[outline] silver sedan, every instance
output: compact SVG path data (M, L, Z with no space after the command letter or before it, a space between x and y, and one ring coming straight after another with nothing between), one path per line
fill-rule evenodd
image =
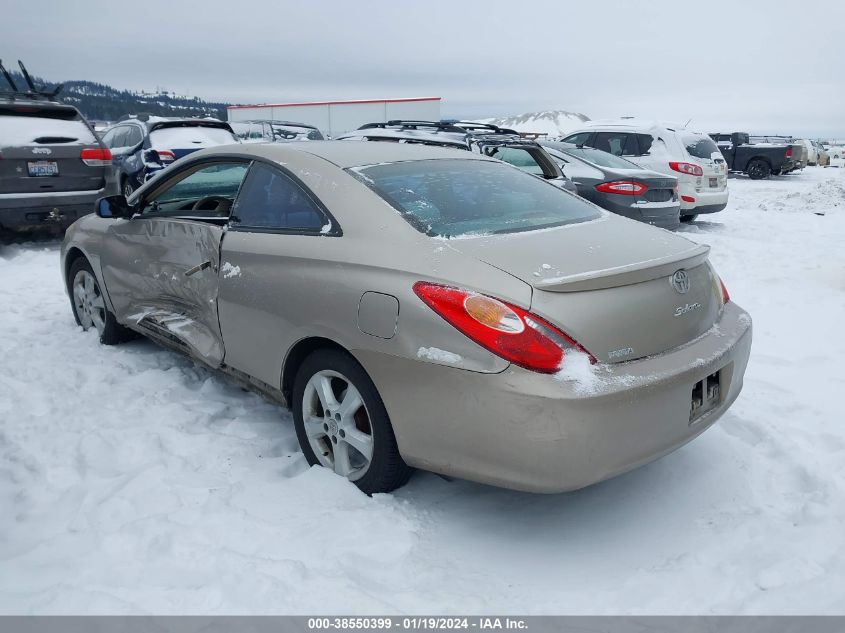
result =
M413 467L521 490L551 492L579 488L623 472L670 452L711 426L739 395L751 344L751 318L732 301L708 259L708 248L667 232L614 215L500 161L463 151L389 143L314 142L218 147L184 157L126 199L119 195L99 200L97 212L76 222L65 235L61 264L75 318L83 329L95 328L106 345L139 333L227 374L232 380L290 407L306 460L334 470L368 493L393 490L407 481Z

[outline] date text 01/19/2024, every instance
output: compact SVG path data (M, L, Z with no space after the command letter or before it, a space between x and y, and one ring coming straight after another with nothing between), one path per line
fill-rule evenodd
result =
M388 616L383 617L338 617L328 618L324 617L308 618L308 630L472 630L523 630L527 628L525 620L519 618L479 617L429 617L423 616L395 618Z

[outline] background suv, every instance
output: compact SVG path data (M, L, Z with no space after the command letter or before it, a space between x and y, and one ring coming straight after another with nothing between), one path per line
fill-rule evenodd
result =
M687 222L694 220L698 214L719 212L727 206L729 196L727 186L727 165L718 147L708 135L688 130L681 126L670 127L657 123L632 119L623 119L616 121L593 121L561 139L574 145L592 147L625 158L641 167L677 177L681 209L681 220Z
M102 138L103 143L111 150L112 160L121 192L127 197L153 175L181 157L203 148L240 142L228 123L213 119L180 119L140 115L125 119L105 132Z
M113 193L116 187L110 175L111 155L97 138L91 126L75 107L51 101L57 93L41 93L31 83L28 90L20 90L5 72L11 91L0 92L0 231L63 230L78 218L93 211L94 202L99 198Z

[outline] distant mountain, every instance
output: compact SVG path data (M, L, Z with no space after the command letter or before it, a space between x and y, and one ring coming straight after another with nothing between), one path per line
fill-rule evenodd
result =
M226 103L208 102L195 97L187 97L165 92L148 93L116 89L104 84L88 81L73 80L64 82L64 87L58 97L59 101L75 106L91 121L115 121L125 114L149 113L160 116L210 116L226 120ZM35 84L41 89L52 90L59 82L52 82L34 77ZM27 86L22 75L16 72L11 72L13 79L20 90ZM0 76L0 91L8 89L6 82Z
M538 112L533 112L509 117L485 119L480 122L489 123L502 127L510 128L520 132L539 133L544 133L552 137L563 135L579 127L586 121L591 120L585 114L561 110L549 110Z

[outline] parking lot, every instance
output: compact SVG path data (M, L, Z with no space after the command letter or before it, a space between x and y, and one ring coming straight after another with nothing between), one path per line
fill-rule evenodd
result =
M306 467L288 413L184 358L144 340L107 348L75 325L59 275L58 240L0 246L0 419L0 549L0 613L324 613L475 612L658 613L845 613L845 434L839 398L845 388L845 341L838 332L845 309L845 169L807 168L801 173L759 181L732 177L729 208L682 229L686 237L712 246L711 258L733 297L754 318L755 340L743 394L715 427L679 451L627 475L574 493L546 496L518 493L419 473L399 492L367 498L352 484L326 470Z

